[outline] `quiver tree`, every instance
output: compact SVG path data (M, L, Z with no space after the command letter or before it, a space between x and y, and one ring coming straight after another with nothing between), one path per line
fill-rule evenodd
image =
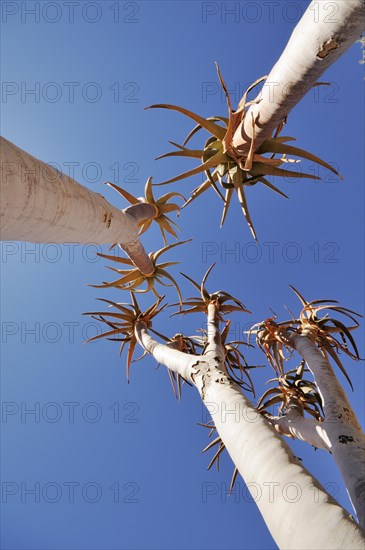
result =
M294 289L303 306L299 318L277 323L271 318L256 327L257 342L264 351L274 369L282 374L279 380L280 392L271 390L275 402L281 401L285 413L282 419L271 419L278 431L305 440L317 447L327 448L332 454L340 470L353 505L356 511L360 524L364 526L365 516L365 490L364 483L365 439L359 423L345 393L336 376L330 363L329 358L338 366L351 386L351 381L339 356L342 353L355 360L361 359L356 344L351 332L359 326L357 313L341 306L334 300L315 300L308 302ZM315 384L301 381L303 370L299 369L293 379L283 372L283 364L285 360L284 349L297 352L313 375ZM304 420L304 402L315 418L311 420L305 418L303 427L308 430L308 436L293 433L291 428L297 429ZM342 316L344 320L331 316L336 314ZM352 322L346 325L346 319Z
M249 485L264 487L270 482L281 489L290 482L300 488L300 498L295 504L279 494L274 506L269 494L260 498L257 504L274 539L281 548L357 548L364 543L363 530L325 491L301 464L282 437L296 438L332 453L345 479L349 479L348 491L360 520L362 516L363 496L361 492L361 466L364 460L363 436L350 407L340 426L330 427L334 416L327 417L328 407L319 383L303 379L305 365L307 361L313 373L311 353L315 350L326 361L317 368L328 369L328 359L305 332L306 314L302 312L298 318L278 325L272 318L253 327L262 349L279 376L275 380L279 386L268 391L259 399L257 408L246 396L246 392L254 393L252 366L238 348L241 342L227 342L226 322L221 326L227 316L235 312L250 313L241 301L224 291L208 292L206 283L211 267L200 284L186 276L200 294L181 301L177 315L205 314L207 327L199 335L187 337L180 333L169 339L152 328L152 319L163 310L160 299L142 314L133 296L132 317L126 322L130 306L110 302L111 312L90 313L112 329L101 336L122 342L122 347L128 342L130 346L127 356L127 371L129 372L132 354L137 343L142 347L144 355L151 354L158 363L167 367L177 397L181 394L181 380L195 387L212 417L212 422L207 425L211 432L216 431L218 435L204 450L216 449L208 468L214 464L219 465L220 454L226 449L235 464L231 488L239 472ZM349 351L345 339L353 328L325 317L320 329L325 332L328 325L335 326L344 341L337 344L355 359L358 355ZM296 349L303 360L298 369L285 372L283 363L288 359L284 354L283 348L289 351ZM330 303L329 309L354 317L355 313ZM316 311L322 310L322 300L306 303ZM281 408L275 416L268 408L279 403ZM295 342L302 342L302 338L308 339L309 351ZM348 470L355 467L359 475L346 477ZM333 441L338 431L343 432L341 441ZM331 341L331 352L336 353L340 349ZM153 337L152 332L163 338L164 344ZM236 415L226 413L238 410ZM334 376L336 386L341 387ZM344 413L343 403L339 406ZM311 524L308 530L308 517Z
M254 406L245 394L254 391L253 365L242 351L242 341L229 342L227 326L220 326L228 314L249 312L241 302L224 291L210 293L205 286L208 272L200 285L188 277L201 295L183 300L178 284L168 271L176 262L157 263L161 254L181 243L167 244L167 235L177 238L177 227L168 215L179 210L179 206L170 200L183 196L173 190L157 199L152 192L152 179L147 180L144 198L138 198L113 184L109 183L131 205L121 211L106 201L3 139L2 204L2 238L40 242L90 242L117 245L130 257L120 258L103 254L104 259L117 261L122 267L111 269L119 275L111 282L102 282L101 288L131 291L131 304L103 299L109 307L105 311L89 313L108 328L100 337L120 342L122 351L127 348L127 376L137 346L167 368L176 396L180 396L183 382L195 387L213 417L208 429L218 432L205 451L216 450L209 466L219 463L219 457L226 449L235 464L233 484L238 471L245 480L263 487L270 482L281 489L290 482L300 487L301 497L297 502L288 501L280 490L272 503L270 490L257 504L277 544L283 548L361 548L364 544L363 530L303 467L285 442L284 437L300 439L333 454L342 474L360 523L364 523L364 482L361 469L364 459L363 434L329 362L329 357L344 371L338 351L356 359L360 358L350 332L357 326L356 314L339 307L327 306L333 312L349 314L353 324L348 326L337 320L317 317L324 304L302 300L303 310L299 317L278 324L272 317L255 327L258 343L275 372L275 388L269 389ZM181 112L195 121L196 125L181 145L171 142L177 150L164 156L187 157L199 160L198 166L159 185L169 184L205 171L206 180L193 191L185 207L212 187L223 204L222 226L233 196L237 196L252 235L257 236L247 205L245 190L259 183L286 197L267 177L317 178L309 174L286 169L297 164L298 158L312 160L339 175L335 168L311 153L288 144L293 138L281 135L290 110L318 80L322 73L357 39L364 26L361 19L363 3L359 0L332 3L338 8L334 22L326 22L325 2L312 2L282 56L269 75L254 81L234 110L220 69L218 75L226 97L228 112L204 118L184 108L166 104L153 105ZM200 313L206 316L206 328L198 335L160 335L151 324L164 308L156 283L175 286L179 299L177 315ZM138 237L154 223L160 226L165 248L148 255ZM140 308L134 293L152 291L158 300L143 312ZM211 135L196 149L188 149L187 144L202 129ZM294 351L300 356L300 368L285 371L285 363ZM248 100L248 94L255 86L265 83L256 99ZM272 81L280 83L273 100L270 94ZM238 419L223 413L238 409ZM313 375L313 380L307 380L307 367Z

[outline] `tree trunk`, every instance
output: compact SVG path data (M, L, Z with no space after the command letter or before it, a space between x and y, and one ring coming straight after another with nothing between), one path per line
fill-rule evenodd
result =
M365 544L364 533L359 525L353 521L347 512L329 495L315 478L302 466L289 447L243 394L237 385L230 380L221 368L222 360L220 356L212 356L212 350L208 352L210 357L184 354L157 342L148 334L146 326L143 322L136 325L136 336L139 343L161 363L194 384L197 388L203 401L211 415L221 439L247 485L261 513L266 524L279 548L286 549L360 550ZM212 346L216 334L211 327L210 336ZM210 310L209 321L211 322L213 315Z
M1 219L0 232L1 240L9 240L48 243L80 243L111 244L119 242L142 273L152 273L154 267L138 238L138 223L143 219L155 217L155 208L147 204L140 204L127 208L128 212L124 212L109 204L103 196L93 192L82 186L74 180L25 152L1 136Z
M286 549L356 549L364 547L364 537L361 529L337 503L328 495L320 484L298 461L288 446L244 396L239 389L216 369L212 368L204 373L201 380L200 390L203 400L211 414L218 432L229 453L250 491L268 528L279 548Z
M283 53L271 71L260 94L256 99L260 101L250 107L243 122L234 135L233 144L239 151L247 153L253 134L251 112L255 121L255 138L254 145L255 151L265 139L269 138L281 122L285 121L286 117L290 111L305 95L329 66L335 62L360 36L364 29L364 0L313 0L295 28L289 41Z
M325 416L324 426L329 442L329 449L332 453L343 478L352 503L357 514L360 525L365 526L365 437L344 391L337 379L329 362L308 336L293 334L290 338L291 344L306 362L313 375L323 402L323 408Z

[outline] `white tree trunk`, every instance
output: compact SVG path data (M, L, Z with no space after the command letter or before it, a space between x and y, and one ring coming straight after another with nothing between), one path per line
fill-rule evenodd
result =
M122 211L108 203L104 197L87 189L71 178L59 172L52 167L30 155L1 136L0 141L1 163L1 188L0 239L4 240L52 243L108 244L119 243L142 273L150 274L154 270L154 266L138 238L138 224L142 219L153 218L156 212L152 205L144 204L133 205Z
M136 335L139 342L155 359L194 384L197 388L215 424L217 431L258 506L265 522L279 548L286 549L360 550L365 546L364 534L360 526L354 522L346 511L328 495L321 485L296 459L288 446L243 394L237 385L230 381L221 368L222 359L218 356L214 357L188 355L158 343L149 335L145 323L138 323L136 329ZM212 344L215 330L211 329Z
M352 503L357 514L360 525L365 526L365 437L344 391L337 379L329 362L308 336L294 334L289 338L292 345L306 362L313 375L323 402L323 408L325 415L324 427L330 443L329 447L342 475Z
M59 172L52 167L25 152L4 138L1 138L1 240L18 240L34 242L50 242L61 243L68 242L106 244L117 243L132 243L138 239L138 220L111 205L102 196L87 189L71 178Z
M255 151L265 139L269 138L278 126L286 117L290 111L310 89L329 66L335 62L360 36L365 27L364 20L364 0L313 0L295 28L289 41L283 53L271 71L260 94L255 98L261 101L250 107L242 125L238 128L234 136L233 143L240 151L247 152L249 148L252 136L251 112L256 122L255 127Z
M210 329L210 350L208 356L190 356L157 343L150 337L142 323L137 326L136 335L141 344L160 362L195 384L214 421L219 435L249 488L273 537L281 549L335 549L358 550L364 547L364 536L362 530L295 458L289 447L221 369L222 353L213 357L215 333ZM95 194L3 139L2 144L2 199L1 222L2 239L39 242L122 243L138 247L137 222L133 217L111 206L101 195ZM271 72L260 96L260 102L250 108L255 120L255 149L272 133L321 75L359 36L363 29L363 0L314 0L296 28L283 54ZM324 368L324 358L301 337L296 336L295 346L313 372L323 397L326 416L334 422L326 422L334 456L337 461L354 504L363 498L364 489L359 476L360 439L348 402ZM235 133L233 145L239 150L247 151L252 136L251 117L249 112L242 127ZM348 451L354 449L353 462ZM364 513L358 509L359 518Z
M348 515L326 492L316 479L300 464L287 445L250 403L238 388L213 368L206 371L201 379L200 391L204 402L211 413L217 430L233 461L246 483L263 517L266 524L278 546L283 549L356 549L364 547L364 537L361 529Z

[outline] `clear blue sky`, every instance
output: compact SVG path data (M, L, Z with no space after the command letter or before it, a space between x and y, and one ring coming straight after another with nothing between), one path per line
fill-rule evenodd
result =
M5 242L2 247L2 470L3 493L1 547L5 549L272 549L276 546L239 478L236 495L225 498L233 465L224 456L220 473L205 471L210 458L199 453L207 441L207 433L195 423L207 420L196 392L187 387L181 403L175 402L166 373L149 358L133 366L130 385L125 380L125 359L119 360L117 344L104 341L83 346L83 341L98 329L81 313L98 308L97 296L121 299L119 294L85 286L105 279L104 261L95 259L95 247L35 245ZM123 208L126 204L101 184L106 180L114 181L140 197L146 178L152 174L156 183L188 168L194 163L169 160L154 162L153 158L169 150L168 140L181 142L192 125L177 113L142 110L151 103L168 102L182 105L206 116L227 114L213 63L218 62L236 105L241 89L271 69L308 2L102 2L2 2L2 7L2 134L33 155L73 173L76 180ZM350 308L363 312L364 232L362 69L360 45L356 44L324 76L332 85L312 92L290 114L285 134L297 137L297 145L339 165L344 183L321 168L322 181L280 182L279 187L290 196L289 202L256 185L247 196L261 244L255 246L237 204L233 204L224 229L219 231L220 203L213 192L183 211L180 220L183 238L195 237L193 242L170 253L170 259L183 262L173 272L178 276L179 269L199 279L213 261L218 263L211 277L211 290L222 288L242 299L254 315L233 318L236 339L247 325L271 315L269 307L286 319L283 303L296 312L299 304L287 284L294 284L308 299L333 298ZM331 458L302 444L293 445L307 467L349 508L348 499ZM363 364L343 359L356 389L349 398L363 423L361 399L364 383ZM180 321L165 314L155 328L171 335L181 330L191 335L205 321L199 317ZM142 239L149 251L162 247L158 232L152 230ZM182 181L171 188L187 195L201 180ZM257 375L257 394L263 393L263 381L273 375L268 367ZM247 355L251 362L263 362L263 357L256 350ZM240 9L235 15L223 11L236 3ZM365 355L360 330L357 335L361 355ZM180 279L186 297L192 290Z

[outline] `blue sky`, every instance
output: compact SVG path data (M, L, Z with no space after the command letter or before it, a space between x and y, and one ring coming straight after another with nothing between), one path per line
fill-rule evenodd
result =
M96 297L124 300L117 292L102 291L85 285L105 280L105 261L95 257L96 246L2 243L2 454L1 471L3 491L1 545L5 549L271 549L276 547L241 479L237 483L237 494L226 497L233 467L228 457L223 457L221 471L206 471L210 458L200 452L207 442L206 431L195 423L208 420L195 391L186 387L181 403L175 402L166 373L149 358L133 365L129 386L125 379L125 359L119 360L117 344L104 341L83 345L85 339L95 334L99 327L81 313L98 308ZM177 113L143 109L148 105L160 102L179 104L206 116L227 114L224 98L220 93L214 62L218 62L236 106L241 90L272 68L308 2L78 2L2 2L2 134L28 152L74 176L76 180L122 208L127 205L102 183L110 179L140 197L148 175L157 183L193 166L189 161L152 160L170 149L168 140L181 142L192 125ZM254 314L231 318L235 339L251 324L271 315L270 307L285 320L284 304L298 313L298 303L288 285L295 285L308 299L332 298L363 314L364 239L363 206L363 76L360 45L355 44L323 77L332 84L309 93L289 116L285 134L297 137L297 145L339 166L344 182L320 168L321 181L284 181L276 184L290 196L289 202L256 185L247 195L260 244L254 244L237 204L233 204L224 228L219 230L221 205L213 192L196 201L180 215L181 238L194 238L193 242L170 252L170 259L182 262L172 273L185 272L198 280L214 260L217 264L210 278L211 291L221 287L241 299ZM340 477L329 456L295 442L294 451L347 509L349 505ZM343 359L356 389L349 397L363 425L364 364ZM204 318L170 319L167 313L159 318L155 328L170 335L180 331L190 334L203 325ZM148 252L163 246L158 232L153 229L142 238ZM187 194L202 181L197 176L168 188ZM259 396L272 373L268 366L255 376ZM251 362L262 363L264 358L255 350L246 355ZM360 353L365 355L361 330L357 331ZM179 277L185 297L193 290ZM302 168L313 172L314 166L307 162ZM140 303L149 305L151 298L142 298ZM168 301L177 301L171 290Z

